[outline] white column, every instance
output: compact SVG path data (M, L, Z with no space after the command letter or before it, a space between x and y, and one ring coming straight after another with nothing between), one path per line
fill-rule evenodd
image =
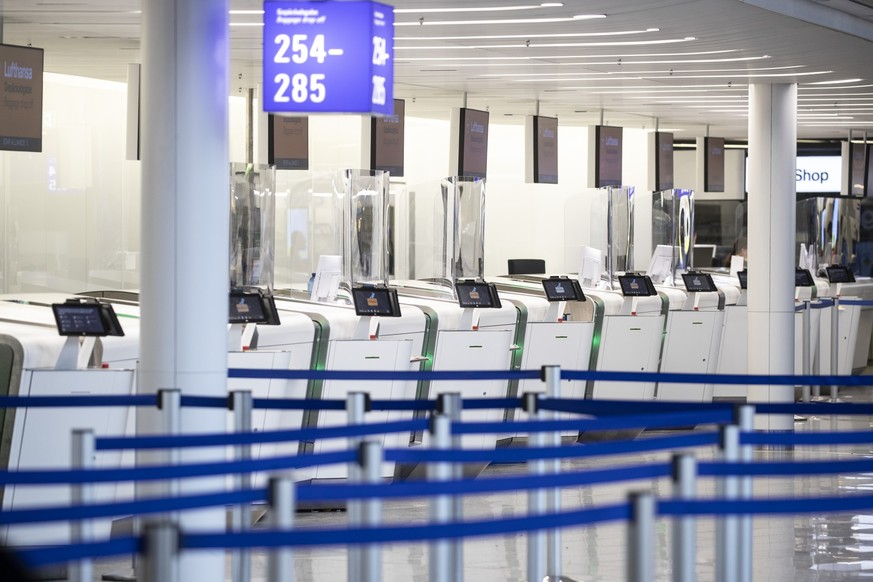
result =
M142 117L142 206L141 347L138 392L150 394L160 388L179 388L184 395L226 396L227 360L229 189L228 131L229 57L228 0L150 0L142 3L143 38ZM224 580L224 552L198 553L183 555L180 580ZM182 432L205 432L225 430L224 410L184 408L182 414ZM216 531L225 530L224 509L184 513L181 528ZM140 409L136 417L139 433L159 432L161 425L155 412ZM179 493L223 487L224 479L185 480ZM222 452L183 450L181 463L224 457Z
M794 305L795 187L797 86L793 84L752 84L749 89L749 152L748 235L749 276L748 293L748 368L750 374L782 375L794 373ZM794 386L749 386L749 402L793 402ZM770 416L757 415L756 430L793 430L793 420L790 415Z

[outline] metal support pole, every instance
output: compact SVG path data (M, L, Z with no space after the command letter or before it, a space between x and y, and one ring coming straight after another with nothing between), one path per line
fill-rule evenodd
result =
M383 449L380 441L366 441L360 444L359 459L362 469L364 482L370 484L378 484L381 480L381 467L383 460ZM364 582L380 582L382 576L381 549L378 544L370 544L362 548L362 560L361 569ZM381 516L382 504L380 499L374 498L363 503L363 517L364 525L370 527L378 527L381 523Z
M561 580L562 572L562 545L561 530L557 528L548 532L547 537L547 572L550 580L554 581ZM561 368L557 366L543 366L543 377L546 387L546 394L549 398L556 399L561 398ZM548 491L548 512L553 513L561 513L561 489L557 487ZM561 460L557 458L547 462L547 472L556 475L561 473ZM561 446L561 434L559 430L549 434L551 446L557 447ZM560 412L554 411L549 416L554 420L559 420Z
M163 434L171 436L177 436L181 434L181 390L177 389L162 389L158 391L158 407L160 411ZM166 460L167 464L172 465L180 464L180 449L176 448L170 448L167 452ZM168 484L167 491L168 495L172 497L178 496L180 491L180 482L177 480L171 480Z
M810 301L804 301L804 309L802 317L802 352L802 370L804 376L809 376L811 372L811 310ZM805 384L802 388L802 394L803 402L808 403L811 398L811 387Z
M840 301L839 297L834 297L834 302L831 320L831 375L835 376L839 375L839 345L840 341L839 332L839 307ZM835 383L830 386L830 401L835 403L838 399L838 387Z
M739 563L740 582L751 582L753 577L752 571L753 541L753 515L744 515L740 516L739 537L738 545L740 554ZM755 407L748 405L739 406L738 415L738 421L741 434L754 432L754 423ZM751 476L743 476L740 481L740 498L745 499L751 499L753 495L753 480ZM754 450L751 444L740 445L740 460L745 463L752 463L754 459Z
M272 511L271 524L275 530L287 531L293 529L295 513L295 499L296 495L294 482L292 478L285 476L271 478L268 485L268 501ZM294 582L294 574L293 551L287 547L268 552L267 582Z
M72 432L71 462L72 469L84 469L93 468L95 452L95 438L92 429L77 429ZM91 582L93 574L93 564L90 558L71 563L70 574L70 582ZM71 542L76 543L85 543L93 540L93 525L91 520L78 520L71 523ZM84 483L77 486L71 486L72 505L87 505L93 502L93 485L89 483Z
M252 429L252 412L253 404L251 391L245 390L239 390L230 392L229 405L233 414L234 431L238 433L250 433ZM250 552L245 549L237 549L232 552L231 559L231 581L236 582L249 582L251 575L251 559ZM249 528L251 517L251 511L248 503L242 503L232 509L232 530L238 532L246 532ZM252 459L251 445L240 445L235 448L234 458L238 461L247 461ZM237 486L240 490L252 489L252 473L244 472L236 476Z
M737 579L739 554L737 546L738 532L738 516L725 516L717 521L716 540L716 582L733 582ZM739 427L735 425L722 427L722 457L725 462L736 462L740 460L739 441ZM734 476L726 476L719 483L717 489L718 497L727 500L737 499L739 491L739 479Z
M145 523L143 535L144 539L143 582L179 582L179 528L177 524L165 521Z
M439 413L446 416L453 422L460 422L463 408L462 394L458 393L443 393L438 396L437 409ZM459 582L463 581L463 540L453 538L450 542L451 550L451 564L454 581ZM452 508L451 517L452 521L459 522L463 520L463 504L464 500L462 496L453 496L452 501ZM463 466L459 464L450 464L451 478L457 480L463 478ZM461 449L461 435L452 434L451 439L451 449Z
M695 566L696 544L696 528L694 516L680 517L676 516L673 523L673 582L693 582L696 578ZM696 495L697 461L691 454L678 454L673 456L673 465L674 497L678 499L694 499Z
M628 536L627 555L628 559L627 578L628 582L650 582L654 580L655 563L654 548L655 524L655 500L652 492L638 492L630 494L631 512L631 520L628 526Z
M350 426L364 424L365 414L368 407L369 395L362 392L350 392L347 396L346 402L347 422ZM348 548L348 582L362 582L362 573L359 566L362 560L361 556L362 548L355 545ZM350 527L360 527L363 523L363 513L361 503L358 501L348 500L347 505L348 522ZM360 465L355 461L348 465L349 483L361 483L362 473ZM348 447L352 449L357 448L361 442L361 438L348 438Z
M429 582L453 582L452 576L454 572L451 562L452 554L449 540L438 540L430 542L429 549ZM451 445L451 419L443 415L432 416L431 433L431 446L435 449L448 449ZM447 523L451 521L452 505L452 497L445 495L436 495L431 498L430 518L433 523ZM445 481L451 479L451 466L447 463L432 463L427 466L427 481Z
M527 579L531 581L538 581L543 580L546 574L546 546L547 536L545 531L532 531L527 533ZM547 497L545 489L531 489L528 494L528 514L532 516L545 514L547 507ZM542 420L542 413L539 409L539 393L524 393L523 398L523 408L528 414L531 421ZM542 460L529 461L528 470L531 475L542 476L546 475L546 462ZM528 440L530 447L537 448L545 446L546 436L544 432L536 432L529 435Z

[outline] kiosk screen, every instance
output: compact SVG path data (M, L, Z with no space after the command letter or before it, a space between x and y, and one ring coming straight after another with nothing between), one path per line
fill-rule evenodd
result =
M739 280L741 289L747 289L748 275L747 270L740 270L742 271L737 271L737 275Z
M826 267L826 272L829 283L852 283L856 281L853 273L848 267L844 266L833 265Z
M554 277L542 281L545 293L548 301L585 301L586 299L579 283L577 280L564 277Z
M802 269L798 268L795 272L795 287L806 287L813 286L814 282L810 272L808 269Z
M229 312L229 323L266 323L268 319L262 301L262 297L259 293L235 292L230 293Z
M74 300L60 304L53 304L52 308L59 334L63 336L124 336L123 331L111 305L95 302L82 302Z
M501 308L501 303L494 285L479 281L459 281L455 284L460 307L465 308Z
M623 296L652 296L657 294L653 284L648 276L644 275L622 275L618 277Z
M399 317L401 313L396 289L376 287L357 287L352 290L353 300L357 316L372 316Z
M687 292L715 292L717 289L712 278L709 274L701 273L684 273L682 276Z

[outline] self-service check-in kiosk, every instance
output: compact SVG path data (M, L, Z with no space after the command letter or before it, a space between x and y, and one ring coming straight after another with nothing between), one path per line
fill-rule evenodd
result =
M862 320L863 306L853 301L861 298L854 294L861 290L852 271L848 267L840 265L830 265L825 268L824 273L829 285L825 295L834 301L833 307L823 311L819 338L820 368L823 373L842 375L851 375L855 367L854 363L859 341ZM866 343L866 350L869 350L869 334ZM838 338L837 342L832 341L834 337Z
M748 374L748 317L747 294L747 270L740 270L734 275L712 275L716 285L725 294L724 321L720 344L721 348L716 370L717 374ZM727 400L746 400L748 390L746 385L718 384L713 387L713 398Z
M103 339L110 337L124 339L124 333L110 305L91 299L78 298L51 305L55 326L49 327L45 324L46 307L9 303L0 308L4 316L0 326L0 350L3 390L6 394L24 396L129 395L136 389L133 369L101 368ZM80 407L73 412L60 408L7 409L2 416L3 437L0 458L5 468L12 470L69 467L71 462L71 434L74 429L90 429L99 436L123 434L129 413L129 408ZM71 487L62 485L33 487L14 485L2 489L2 508L6 510L71 502ZM3 544L26 545L69 542L70 525L62 524L0 528ZM94 502L111 501L115 498L116 484L95 486ZM121 453L98 454L95 466L107 468L119 465ZM94 527L96 535L108 536L110 525L109 520L97 520ZM10 317L11 308L18 314Z
M724 294L716 286L711 276L701 272L687 272L680 275L688 295L681 310L671 310L667 317L664 344L660 367L660 372L673 373L708 374L717 372L724 321ZM704 383L659 383L657 389L658 400L708 402L713 398L713 385Z

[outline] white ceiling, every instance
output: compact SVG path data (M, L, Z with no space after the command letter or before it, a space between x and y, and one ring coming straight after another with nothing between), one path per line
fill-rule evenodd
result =
M539 1L509 0L395 0L397 26L395 30L395 95L407 99L407 114L447 117L450 107L463 105L491 111L493 120L519 121L539 108L539 114L557 116L564 124L604 123L629 127L675 130L677 140L709 134L740 139L747 135L745 107L748 83L799 82L799 138L845 137L850 129L873 131L873 0L564 0L561 6L543 7ZM4 42L44 47L47 71L124 81L128 63L139 61L141 0L0 0ZM262 36L259 15L231 15L231 94L259 83ZM261 0L231 0L231 10L259 10ZM606 14L605 19L573 19L580 14ZM471 12L469 8L503 8ZM433 8L450 9L442 12L424 11Z

